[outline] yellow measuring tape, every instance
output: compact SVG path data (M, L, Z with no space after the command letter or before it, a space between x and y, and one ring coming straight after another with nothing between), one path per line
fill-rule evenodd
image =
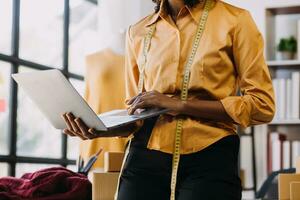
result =
M190 77L190 70L194 60L205 26L208 17L209 11L212 7L215 1L211 0L206 0L203 13L202 14L193 43L192 50L185 65L183 81L182 80L181 99L182 101L186 101L188 97L188 89ZM178 166L179 168L180 155L181 137L183 125L183 119L178 119L177 121L175 134L174 147L173 157L172 164L171 187L171 191L170 200L175 200L176 189ZM139 75L138 89L139 93L143 93L144 79L144 73L147 62L147 56L150 46L152 37L153 37L156 27L156 23L151 26L149 31L145 37L144 42L143 54L144 58L142 64L140 69L139 67L140 77ZM124 166L128 156L131 143L132 137L130 137L128 145L126 149L124 159L122 165L121 171L118 182L117 190L115 194L115 200L117 200L121 174L122 174Z

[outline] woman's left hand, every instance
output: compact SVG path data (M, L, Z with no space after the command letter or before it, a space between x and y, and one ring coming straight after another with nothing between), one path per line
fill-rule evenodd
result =
M175 98L169 97L157 91L152 91L148 92L143 92L127 101L126 104L131 106L127 109L129 114L134 114L137 109L154 108L166 108L171 110L169 111L173 111L175 112L179 111L182 104L180 100Z

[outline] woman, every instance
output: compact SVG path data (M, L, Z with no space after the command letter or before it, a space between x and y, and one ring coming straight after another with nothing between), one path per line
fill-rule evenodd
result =
M270 122L274 115L274 95L270 75L263 54L263 40L248 11L233 6L217 0L155 0L156 5L155 13L143 19L129 28L127 36L126 79L127 101L129 113L134 113L137 109L158 107L170 109L170 113L154 119L145 120L141 128L137 129L134 125L112 132L111 135L120 135L119 130L124 135L128 135L131 130L135 132L127 159L121 176L118 196L119 200L151 199L160 200L169 199L171 194L170 184L173 174L172 155L174 151L174 144L178 121L182 121L180 155L180 160L178 168L175 194L177 200L230 200L241 199L241 184L238 175L238 163L239 138L236 134L236 124L243 127ZM86 126L84 122L70 114L65 114L64 118L69 128L63 131L67 134L88 139L104 136L103 133ZM192 59L191 67L188 71L188 99L180 98L185 80L186 68ZM205 24L198 47L194 39L199 32L199 24ZM139 82L142 72L145 77L143 82L145 91L139 94ZM146 60L144 73L140 68ZM239 89L241 96L236 96ZM191 53L196 45L197 50Z

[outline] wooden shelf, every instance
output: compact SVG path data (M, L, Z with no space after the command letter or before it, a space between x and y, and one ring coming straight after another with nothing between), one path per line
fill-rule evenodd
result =
M274 120L270 123L268 124L271 125L300 125L300 119L292 119L290 120Z
M274 67L272 68L280 67L278 68L289 67L299 67L300 69L300 60L277 60L273 61L268 61L267 63L269 67Z
M268 7L266 10L271 12L273 15L277 15L292 14L299 14L300 12L300 5L296 5L294 6L278 7Z

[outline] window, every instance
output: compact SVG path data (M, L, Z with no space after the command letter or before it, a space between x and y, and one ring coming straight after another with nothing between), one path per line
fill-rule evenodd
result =
M0 177L5 176L9 175L8 174L8 164L4 163L0 163Z
M6 155L7 155L9 150L8 147L9 140L8 139L8 125L9 115L8 117L9 109L8 105L9 97L9 77L11 68L9 63L1 62L0 60L0 150L1 154Z
M56 66L61 68L63 61L63 56L62 58L63 50L63 43L61 42L63 39L63 25L64 1L60 0L48 0L44 1L38 0L27 0L25 1L21 1L20 10L20 57L24 59L51 66Z
M78 0L76 1L70 1L70 39L69 37L70 44L69 49L70 54L69 59L70 65L69 69L71 73L84 74L85 72L85 59L86 55L92 52L96 51L99 46L98 39L99 41L99 34L97 33L97 29L98 21L97 23L98 8L85 0Z
M11 52L11 37L12 25L11 27L12 21L12 0L7 0L3 1L4 0L0 1L0 27L1 25L0 34L0 52L10 54Z
M83 73L84 75L84 62L86 54L96 50L97 44L94 40L97 35L97 1L91 0L23 0L6 0L0 2L0 82L0 177L9 175L19 177L26 172L32 172L42 168L61 165L72 169L76 169L75 162L78 156L79 150L79 139L67 137L58 130L54 129L37 108L11 78L12 73L34 70L43 70L57 68L61 70L69 78L71 82L82 96L84 92Z
M27 164L21 163L16 165L16 177L20 178L24 173L30 173L46 168L53 167L57 167L57 165L41 164Z

